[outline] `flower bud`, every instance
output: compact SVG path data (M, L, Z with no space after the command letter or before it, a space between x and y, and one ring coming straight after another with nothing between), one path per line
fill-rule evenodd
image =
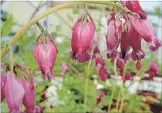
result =
M63 62L61 66L61 69L63 73L64 73L68 72L69 68L67 64L68 63Z
M98 56L95 61L96 63L96 67L100 68L101 67L105 65L105 63L104 59L100 56Z
M104 81L108 79L110 77L109 74L105 68L106 67L101 67L99 70L99 74L100 78Z

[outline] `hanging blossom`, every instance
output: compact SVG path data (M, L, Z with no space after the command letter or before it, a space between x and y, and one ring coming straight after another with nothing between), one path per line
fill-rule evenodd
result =
M149 76L144 78L146 80L152 80L154 76L155 77L160 71L160 69L157 62L155 61L154 61L148 66L150 67L148 71Z
M95 28L95 24L91 16L86 12L86 13L81 16L75 24L73 28L72 35L71 45L72 47L71 57L78 60L80 62L84 62L89 60L90 59L90 55L88 51L90 48L92 41L94 37L96 26Z
M138 1L123 1L124 5L131 11L136 13L137 15L124 14L123 12L118 13L112 12L108 21L108 29L106 37L107 43L108 54L108 58L112 59L113 60L117 58L118 59L118 63L121 69L122 63L124 63L129 59L129 55L135 62L136 60L136 67L139 71L142 67L141 62L145 55L144 51L142 50L141 43L142 39L144 39L148 44L150 50L153 51L158 50L158 48L162 46L162 42L158 39L156 35L152 25L148 19L146 14L142 9ZM126 21L122 24L120 18L119 18L121 15L124 20ZM117 49L119 46L120 44L121 53L117 51ZM129 52L132 47L132 51L130 54ZM125 60L123 61L120 60Z
M47 35L45 35L41 34L38 38L37 45L35 47L34 51L34 55L36 59L36 60L38 63L40 68L43 75L44 80L47 76L48 80L51 80L53 77L52 71L56 60L56 58L58 51L56 45L51 36Z
M26 109L25 111L28 112L34 112L32 113L40 112L40 111L39 107L36 107L35 102L35 90L32 84L30 83L32 82L28 82L22 77L18 80L17 81L16 76L13 72L9 72L9 70L6 74L6 75L1 76L1 100L2 102L5 98L6 100L6 101L10 110L10 112L22 112L21 107L21 106L23 103Z

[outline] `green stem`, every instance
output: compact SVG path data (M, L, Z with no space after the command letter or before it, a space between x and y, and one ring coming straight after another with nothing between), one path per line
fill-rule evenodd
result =
M113 101L114 91L114 86L112 86L112 92L110 100ZM109 113L111 108L111 103L108 107L108 113Z
M125 9L120 5L114 3L114 2L98 1L90 1L82 2L79 1L75 2L69 2L61 4L58 5L52 8L51 8L45 12L43 13L39 16L35 18L30 21L16 33L14 37L9 41L8 45L13 46L22 36L30 27L41 19L49 15L50 14L60 10L74 5L83 4L96 4L107 5L115 7L127 13L127 10ZM4 47L1 52L1 59L6 55L8 51L7 47Z
M14 64L13 57L13 52L12 47L8 45L9 50L9 54L10 64L10 71L13 72L14 65L13 67Z
M124 83L123 79L124 80L126 73L126 65L125 63L124 70L122 80L123 81L121 86L121 95L122 93L121 99L121 103L119 111L122 112L122 110L124 99L124 92L123 87Z
M92 61L92 57L88 63L88 68L86 78L85 87L84 100L84 112L86 112L86 109L87 105L86 107L87 103L87 90L88 82L89 78L90 68Z
M41 32L45 32L45 31L42 25L38 22L36 22L36 23L39 28Z
M114 74L117 75L118 75L116 67L117 59L115 59L114 62Z

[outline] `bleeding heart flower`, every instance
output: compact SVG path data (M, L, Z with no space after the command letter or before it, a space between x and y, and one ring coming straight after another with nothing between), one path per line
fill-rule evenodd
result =
M104 68L106 67L101 67L99 70L99 74L100 78L104 81L108 79L110 76L106 69Z
M131 81L133 80L133 76L135 76L130 72L126 72L125 75L121 74L123 76L124 76L123 80L124 82L128 80L132 80Z
M96 103L97 104L99 104L104 96L105 96L105 93L103 92L101 92L97 98Z
M160 71L159 67L158 66L157 62L152 62L150 65L150 71L154 72L155 73L159 73Z
M53 77L52 72L55 62L58 50L57 52L57 48L56 45L50 36L45 36L47 37L43 37L46 39L46 42L42 41L44 40L38 40L38 42L34 50L34 55L37 61L42 72L44 80L47 76L48 80L51 80ZM40 37L42 36L41 34Z
M68 72L69 68L67 64L68 63L63 62L61 66L61 69L63 73L64 73Z
M98 56L95 61L96 63L96 67L100 68L101 67L105 65L105 62L103 58L101 57L103 56Z
M142 60L137 60L136 63L136 68L139 70L142 68L141 61Z
M95 23L93 21L92 17L87 13L86 13L82 15L75 24L73 28L72 35L72 39L71 43L72 49L72 58L74 58L78 60L80 62L84 62L89 60L90 58L90 54L89 56L88 50L90 49L91 43L94 37L96 26L95 28Z
M36 95L35 88L34 90L33 85L26 81L24 77L22 75L21 78L17 81L23 86L25 93L25 94L23 98L23 103L26 109L26 112L30 112L35 113L36 111L36 107L35 103Z
M121 71L123 71L125 66L125 64L123 60L119 58L117 58L116 64L117 68L121 69Z
M111 13L110 17L108 21L108 25L106 39L107 47L108 51L107 49L108 55L107 53L108 58L112 58L112 59L116 58L117 54L117 49L119 45L121 37L122 27L122 22L117 16L115 19L115 13Z
M153 27L149 20L145 19L141 19L135 16L130 16L130 19L132 26L136 31L145 41L149 42L153 42L155 38L155 35Z
M0 77L1 81L1 103L5 97L4 90L4 89L6 82L6 76L5 75L1 75Z
M6 81L6 83L4 88L4 92L6 100L8 104L8 106L10 110L10 112L21 112L21 107L23 98L25 93L24 89L20 83L16 80L15 74L11 72L7 72Z
M130 10L133 12L135 12L139 14L141 18L142 18L146 19L147 17L147 13L146 15L145 11L143 11L138 1L138 0L134 1L122 1L125 6Z

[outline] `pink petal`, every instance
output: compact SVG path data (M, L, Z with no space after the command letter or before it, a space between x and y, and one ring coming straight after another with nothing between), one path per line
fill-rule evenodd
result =
M25 94L23 99L23 103L26 109L26 111L30 112L34 112L35 110L35 97L36 95L35 90L32 85L28 82L27 82L23 76L20 76L22 77L18 80L19 82L23 87L25 91Z
M5 95L6 99L7 102L10 110L10 112L20 112L21 110L22 100L24 96L25 91L24 90L24 89L20 83L16 80L15 75L15 74L11 72L7 72L6 84L4 90Z
M155 35L153 27L149 20L145 19L140 19L135 16L130 16L130 19L132 26L135 30L145 41L149 42L153 42L155 38Z
M138 0L134 1L128 1L124 2L125 6L130 10L133 12L135 12L139 14L141 18L142 18L146 19L147 17L147 13L146 15L145 11L143 11L138 1Z
M1 103L5 97L4 90L4 89L6 82L6 76L5 75L1 75L0 77L1 81Z

